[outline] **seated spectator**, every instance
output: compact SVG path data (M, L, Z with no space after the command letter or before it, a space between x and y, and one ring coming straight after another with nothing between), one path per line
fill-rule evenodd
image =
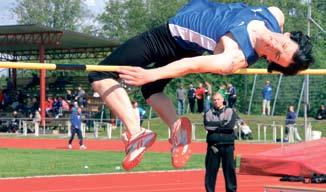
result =
M64 76L63 73L60 73L60 74L56 79L54 83L53 84L55 85L53 85L55 89L57 89L61 91L65 89L65 88L68 83L68 82Z
M73 95L71 90L66 90L66 97L65 97L67 102L70 104L72 104L72 103L74 100L74 95Z
M5 90L7 94L8 92L9 96L14 89L14 85L13 81L9 78L6 78L6 83L7 81L6 86Z
M7 89L6 91L3 91L3 109L7 109L12 104L13 100L11 95L9 91L8 93Z
M326 110L324 105L320 105L320 107L317 112L316 119L317 120L321 120L326 119Z
M253 139L252 135L252 131L246 122L242 120L240 120L240 124L241 138L245 140L249 140L247 139L251 140Z
M4 97L4 90L0 90L0 105L4 104L3 103Z
M85 92L80 85L79 87L78 87L78 88L76 97L75 97L78 102L79 106L82 108L83 108L85 103L84 104L85 100L84 101L85 97Z
M32 79L31 80L25 87L26 90L32 88L33 88L37 85L39 85L40 81L39 77L34 73L32 75Z
M62 104L62 110L66 112L70 111L70 106L68 102L62 97L58 98L61 100Z
M14 111L12 114L12 118L10 122L9 121L8 132L11 133L16 133L18 131L19 125L18 115L17 111Z
M54 102L53 98L49 96L48 98L47 96L45 111L46 111L46 115L49 117L51 117L51 113L53 112L53 102Z
M54 114L55 118L60 118L58 117L62 115L62 100L58 99L60 98L55 98L53 104L53 116Z
M28 97L27 98L27 102L23 110L23 113L25 117L29 117L33 110L33 102L32 98Z

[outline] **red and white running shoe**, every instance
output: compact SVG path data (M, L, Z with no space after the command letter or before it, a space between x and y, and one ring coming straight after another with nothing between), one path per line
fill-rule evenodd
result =
M124 159L123 158L122 166L124 169L128 171L132 169L138 165L141 161L143 157L144 153L148 148L152 146L155 141L156 137L156 133L153 132L149 130L142 128L141 127L141 132L133 136L129 139L126 132L122 134L122 140L124 141L125 145L125 149L126 155Z
M174 125L171 136L170 140L169 140L172 145L171 154L172 165L176 168L180 168L184 167L189 160L191 156L191 152L190 147L191 141L192 127L191 123L189 119L185 117L181 117Z

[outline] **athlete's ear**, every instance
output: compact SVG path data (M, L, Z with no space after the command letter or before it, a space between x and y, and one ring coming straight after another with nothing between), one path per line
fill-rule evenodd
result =
M291 34L292 33L286 32L285 31L284 35L289 38L290 38Z

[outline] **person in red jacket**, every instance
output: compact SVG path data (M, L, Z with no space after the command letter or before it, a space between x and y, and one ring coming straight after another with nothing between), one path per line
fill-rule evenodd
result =
M202 83L199 83L199 84L198 88L197 88L195 93L197 101L197 111L198 113L202 113L204 108L204 102L205 92L205 88L204 88Z

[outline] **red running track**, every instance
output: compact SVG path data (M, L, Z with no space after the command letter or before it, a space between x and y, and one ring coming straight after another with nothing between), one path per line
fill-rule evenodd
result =
M198 192L205 191L204 186L204 170L199 170L197 171L151 172L137 173L114 174L94 175L72 176L43 177L12 179L0 179L0 191L3 192ZM277 177L269 177L245 175L238 175L238 192L262 192L264 185L278 185L285 184L279 182ZM225 191L223 176L219 174L216 191ZM315 184L291 183L290 186L322 188L321 186Z
M204 171L200 170L188 171L179 171L128 173L107 174L93 175L64 176L21 178L0 179L0 192L173 192L196 192L205 191L204 186ZM238 185L238 192L263 192L263 185L275 185L307 187L324 187L326 192L326 185L295 183L289 183L279 182L279 177L272 177L245 175L237 175ZM0 137L0 148L62 149L66 149L67 145L67 140L63 139L42 139L20 138L10 138ZM86 140L87 150L98 150L123 151L123 147L122 142L113 140ZM280 147L280 144L236 144L236 150L238 154L251 154L268 150ZM167 141L157 141L149 151L160 152L170 152L170 146ZM203 154L206 150L206 143L193 142L192 147L193 153ZM218 178L216 191L225 191L223 175L220 171ZM77 149L78 145L76 141L75 148Z

